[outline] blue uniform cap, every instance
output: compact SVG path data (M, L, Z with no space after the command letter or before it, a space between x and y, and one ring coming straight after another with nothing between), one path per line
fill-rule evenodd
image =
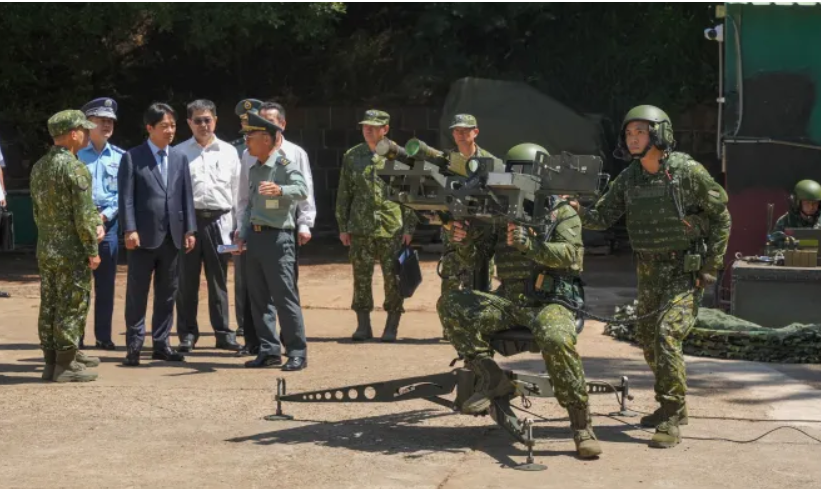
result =
M85 104L81 109L87 117L95 116L98 117L109 118L117 121L116 111L117 113L117 104L114 99L106 97L101 97L93 100Z

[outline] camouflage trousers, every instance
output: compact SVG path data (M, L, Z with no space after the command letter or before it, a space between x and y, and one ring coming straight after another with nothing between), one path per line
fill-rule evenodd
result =
M353 266L354 282L354 291L351 309L357 311L370 312L374 309L372 290L372 280L375 262L379 261L383 276L385 296L383 307L386 312L404 312L403 305L403 299L399 290L399 278L395 271L395 264L401 248L401 237L379 238L357 235L352 235L349 253L349 259Z
M665 262L640 261L637 266L638 284L638 301L637 314L641 316L657 310L666 304L673 303L665 312L653 316L649 319L638 322L636 326L636 338L642 348L645 359L655 376L655 393L657 402L669 401L681 404L685 402L686 387L686 368L682 348L683 342L694 326L703 291L688 293L693 287L693 276L683 271L683 264L677 261Z
M84 332L89 308L92 277L92 271L84 261L79 267L53 266L40 262L39 266L41 279L40 293L41 297L38 324L39 335L42 349L60 351L77 349L80 339Z
M438 313L453 346L466 359L494 355L487 338L494 333L519 326L524 326L530 329L541 352L555 391L555 395L560 405L567 408L584 408L588 403L587 387L581 360L575 348L576 342L575 322L573 313L560 305L552 304L547 306L527 307L509 299L490 293L463 290L451 293L441 298L438 304Z
M443 276L441 284L441 296L445 296L450 292L460 290L461 285L463 289L482 290L488 290L491 284L493 268L489 260L484 260L479 256L475 256L470 265L466 267L464 264L460 264L454 251L456 246L443 229L441 238L444 247L440 272Z

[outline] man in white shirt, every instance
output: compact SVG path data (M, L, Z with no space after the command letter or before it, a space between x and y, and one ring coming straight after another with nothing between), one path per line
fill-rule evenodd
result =
M308 187L308 198L297 203L296 219L297 227L297 235L296 240L300 247L309 242L312 237L311 232L315 222L316 210L312 175L308 156L303 148L285 139L280 131L277 137L280 150L284 152L286 158L297 165L297 169L302 173ZM235 213L238 217L242 215L248 202L248 169L256 162L255 158L249 155L246 149L242 156L242 169ZM265 102L257 110L261 117L285 129L286 125L285 109L279 103ZM241 354L254 354L259 344L253 327L245 327L244 331L245 335L245 346ZM299 248L295 250L296 257L294 264L295 289L299 295L297 285L299 265ZM237 291L242 290L245 297L240 297L241 293L235 293L235 302L238 303L247 297L247 290L243 287L238 287ZM235 279L243 286L243 276L238 277L235 269Z
M216 105L208 100L196 100L187 106L187 121L194 137L175 147L188 157L190 169L198 239L194 250L183 257L181 261L179 293L177 297L177 330L180 340L179 351L187 352L193 349L199 338L199 329L197 321L201 266L205 266L210 321L216 337L216 348L237 351L241 348L229 326L229 311L227 285L227 270L229 255L217 253L217 246L232 244L230 235L233 228L235 203L237 197L241 166L236 149L228 143L218 139L214 133L217 121Z

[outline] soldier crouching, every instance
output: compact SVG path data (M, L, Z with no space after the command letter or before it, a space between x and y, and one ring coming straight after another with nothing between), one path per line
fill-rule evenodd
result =
M593 458L603 453L592 429L586 383L581 360L575 348L576 341L575 314L569 308L551 301L557 299L570 304L581 295L579 274L582 270L583 250L580 219L570 206L553 199L552 209L543 223L534 223L537 229L553 222L557 223L551 236L543 236L528 228L511 223L470 227L466 223L454 222L447 231L456 248L456 261L466 261L466 251L470 245L486 250L488 256L494 256L501 287L492 293L466 290L453 291L442 297L438 305L438 313L453 346L466 359L466 366L476 374L478 380L474 394L461 406L462 412L476 414L486 411L494 398L512 394L515 388L493 358L493 351L487 339L493 333L519 326L530 328L541 351L559 403L568 410L578 455L582 458ZM506 157L506 163L517 161L512 155L521 154L523 147L513 147ZM534 153L548 151L536 145L529 145Z

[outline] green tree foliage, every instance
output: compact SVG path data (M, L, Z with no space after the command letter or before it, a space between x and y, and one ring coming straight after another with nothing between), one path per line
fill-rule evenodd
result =
M0 132L4 141L18 143L29 159L36 159L48 143L44 120L54 112L67 107L77 107L93 97L108 95L117 98L122 116L116 140L126 147L144 137L139 115L152 100L167 101L180 111L193 98L206 97L217 102L220 114L231 120L230 111L240 97L275 98L289 105L440 105L454 80L469 76L525 81L581 112L596 112L618 121L628 107L641 103L657 103L671 113L712 98L716 83L716 44L705 41L701 30L712 22L712 8L705 4L614 4L494 3L352 4L330 3L196 4L11 4L0 4L0 32L4 33L0 55ZM220 128L233 132L230 122Z

